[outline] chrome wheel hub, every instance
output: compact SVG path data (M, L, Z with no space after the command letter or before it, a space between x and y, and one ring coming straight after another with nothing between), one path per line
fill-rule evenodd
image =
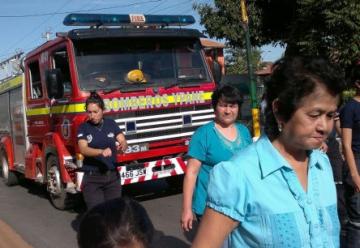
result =
M58 166L53 166L49 169L48 174L48 191L53 195L60 195L61 193L61 188L60 173L57 167Z

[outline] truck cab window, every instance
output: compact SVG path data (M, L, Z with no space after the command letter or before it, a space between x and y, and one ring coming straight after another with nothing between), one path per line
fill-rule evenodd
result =
M79 85L81 90L106 90L119 89L123 91L136 90L147 87L165 87L179 83L183 85L195 85L210 81L210 77L200 48L196 39L163 38L156 38L98 39L82 39L74 41L75 54L76 63L79 79ZM129 83L126 79L127 74L134 69L141 70L148 84L136 85Z
M65 48L62 48L62 49L55 51L53 55L53 68L56 69L60 69L64 82L63 87L64 85L64 93L65 95L71 93L72 89L71 79L69 65L68 54Z
M180 48L182 49L177 49L176 54L177 54L176 59L178 66L178 77L179 79L183 79L202 80L206 78L206 71L204 67L204 62L202 58L199 50L188 48Z
M30 91L31 97L31 99L38 99L43 97L43 91L41 82L39 65L38 61L36 61L29 64L30 81L31 93Z

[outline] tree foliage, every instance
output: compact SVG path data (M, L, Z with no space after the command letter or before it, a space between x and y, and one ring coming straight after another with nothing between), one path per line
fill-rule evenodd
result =
M235 48L227 48L225 50L226 72L229 74L242 74L247 72L248 70L246 56L246 51L245 49ZM252 67L256 70L262 67L261 58L261 51L258 49L253 49L251 55Z
M261 46L267 44L278 44L286 46L286 50L285 55L292 55L296 54L324 56L339 64L345 68L360 57L360 0L355 0L246 0L249 19L249 24L252 46ZM214 0L214 4L195 4L195 8L199 11L201 21L210 37L224 38L233 46L241 48L245 47L244 31L240 15L240 0Z

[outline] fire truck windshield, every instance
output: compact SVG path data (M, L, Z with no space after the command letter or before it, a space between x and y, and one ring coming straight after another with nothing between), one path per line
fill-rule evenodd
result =
M198 40L190 39L183 39L128 38L114 39L87 39L74 41L77 69L80 88L83 90L112 90L119 89L123 91L135 90L148 87L170 87L174 85L185 86L196 85L210 81L208 69ZM145 79L136 83L128 81L128 73L133 70L141 70Z

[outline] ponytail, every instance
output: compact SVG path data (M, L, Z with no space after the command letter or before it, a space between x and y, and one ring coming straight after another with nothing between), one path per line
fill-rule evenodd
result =
M100 95L99 95L94 91L93 90L90 94L90 95L87 99L85 105L85 109L87 110L89 104L94 103L92 104L97 104L103 111L105 108L104 102Z

